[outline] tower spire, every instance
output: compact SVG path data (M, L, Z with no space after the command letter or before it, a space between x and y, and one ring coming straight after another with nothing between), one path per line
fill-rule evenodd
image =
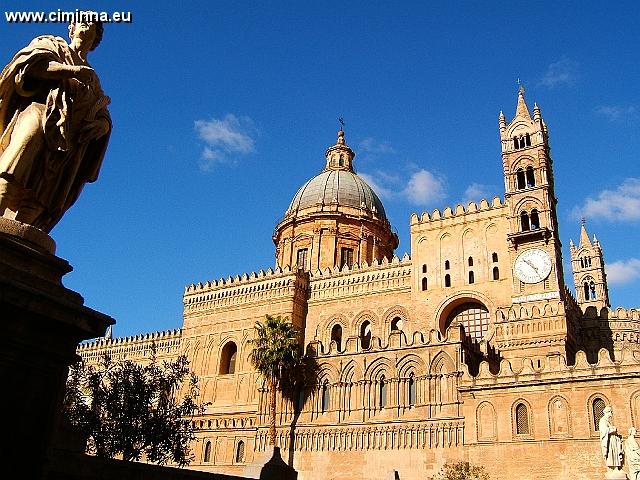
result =
M589 247L593 246L589 238L589 236L586 229L586 219L583 217L581 220L581 231L580 238L579 247L585 247L585 246Z
M518 98L516 112L515 117L522 117L526 119L531 120L531 116L526 103L524 97L525 90L524 85L520 84L518 91Z

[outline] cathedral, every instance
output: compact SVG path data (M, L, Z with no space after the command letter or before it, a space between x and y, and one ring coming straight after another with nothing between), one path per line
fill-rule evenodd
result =
M381 200L354 168L354 153L340 130L336 142L326 150L323 170L300 187L274 231L275 268L187 286L183 294L184 316L182 329L123 338L102 338L80 346L77 353L91 362L107 351L113 358L146 361L154 348L161 359L186 354L201 383L201 400L209 405L197 416L193 469L241 475L246 466L266 450L268 439L268 395L263 381L248 361L255 324L268 314L288 317L302 334L305 351L314 358L318 373L295 401L280 397L277 409L277 442L284 458L298 471L298 479L386 479L393 470L401 480L424 480L436 474L445 462L465 461L484 466L492 479L601 479L606 469L600 447L598 424L606 405L613 407L613 422L625 438L630 427L640 428L640 311L610 308L602 245L581 226L578 244L569 244L575 292L566 282L559 235L549 130L537 103L530 111L521 87L514 117L509 121L501 111L498 121L505 191L504 196L410 216L411 255L394 256L399 241L388 220Z

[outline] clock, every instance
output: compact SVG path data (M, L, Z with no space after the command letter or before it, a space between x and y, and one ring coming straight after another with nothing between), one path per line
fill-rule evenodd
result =
M552 268L552 261L550 255L544 250L537 248L532 248L521 253L516 259L514 263L514 271L516 275L522 282L531 284L541 282L549 276Z

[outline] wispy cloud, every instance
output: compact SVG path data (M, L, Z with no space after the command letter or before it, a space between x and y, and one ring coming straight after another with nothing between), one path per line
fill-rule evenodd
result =
M446 196L445 191L445 180L443 176L436 174L425 169L420 169L413 172L409 177L403 177L378 170L375 174L359 173L378 195L385 199L399 199L417 205L426 205L435 202L439 202Z
M606 270L608 284L613 285L621 285L631 283L639 279L640 277L640 259L634 258L630 258L630 259L618 261L605 265L605 272Z
M613 190L603 190L599 192L595 198L587 198L583 206L578 206L574 208L572 213L575 218L585 217L595 219L607 221L636 221L640 220L640 178L626 178L618 187Z
M236 164L239 156L255 152L255 142L254 137L257 132L253 121L248 117L238 117L232 114L228 114L220 119L213 118L209 120L198 120L194 121L194 127L199 139L204 142L201 158L200 167L202 171L210 171L218 164Z
M538 83L539 86L543 86L549 88L553 88L564 85L571 85L575 83L578 76L578 63L577 61L564 57L562 59L556 62L549 64L546 71L541 78Z
M396 153L394 149L390 144L386 142L382 142L378 141L371 137L367 137L360 141L358 145L358 150L360 153L376 155L383 154L392 154Z
M603 105L596 108L595 111L598 114L603 116L611 122L619 121L634 116L637 112L636 107L632 106L604 105Z
M422 169L412 174L403 192L408 201L416 205L424 205L436 201L440 201L445 197L444 186L444 179L425 169Z
M498 188L492 185L486 185L474 182L467 187L463 195L463 202L467 203L472 202L478 202L483 199L491 200L496 194Z

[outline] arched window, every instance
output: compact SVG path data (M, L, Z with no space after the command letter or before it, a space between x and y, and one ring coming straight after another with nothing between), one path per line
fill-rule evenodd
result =
M585 264L584 259L582 256L580 259L581 268L585 268Z
M521 221L521 231L526 231L530 230L529 217L526 211L522 211L520 215Z
M587 301L589 300L590 294L590 289L589 284L588 282L584 282L583 286L584 292L584 300Z
M499 280L500 276L499 272L499 268L496 266L494 267L493 268L493 280Z
M427 273L427 266L428 265L424 264L422 266L422 273Z
M492 262L498 262L498 255L495 251L493 254L492 252Z
M371 330L371 325L369 321L365 321L361 326L360 331L360 337L361 345L362 349L369 349L370 347L372 333Z
M605 401L601 397L596 397L592 402L592 416L593 418L592 431L597 432L599 428L599 421L603 416L606 405Z
M412 372L409 377L408 384L408 402L409 406L415 406L416 400L416 386L415 382L414 375Z
M520 190L524 189L526 186L525 178L525 174L523 170L522 169L518 169L516 173L517 185L517 189Z
M231 374L235 373L236 360L237 352L237 347L234 342L230 341L224 347L222 351L220 365L219 374Z
M528 166L526 169L526 183L527 187L534 187L535 185L535 178L534 171L532 166Z
M211 442L209 441L207 441L205 445L203 458L203 462L205 463L210 462L211 456Z
M530 222L530 226L532 230L534 230L540 228L540 224L538 212L535 208L531 211Z
M328 380L325 380L322 386L321 407L322 414L328 411L329 405L329 385Z
M595 284L592 280L589 285L590 295L590 299L592 300L596 300L597 296L596 293L596 289Z
M527 406L523 403L519 403L515 409L516 434L521 435L530 435L528 412Z
M384 375L380 378L379 385L379 405L380 409L384 409L386 405L386 380Z
M401 318L399 317L394 317L391 322L391 331L401 331L403 326L403 322Z
M470 256L468 259L468 266L472 266L474 265L473 258Z
M341 346L342 332L342 328L340 324L336 324L332 327L331 334L331 340L336 342L337 346L337 348L339 351L343 348Z
M445 277L445 287L451 287L451 279L449 274L446 274Z
M428 282L426 277L423 277L422 282L422 290L425 291L426 291L428 286Z
M236 448L235 462L238 463L244 463L245 461L245 445L244 441L240 440L237 445Z
M489 313L485 306L477 302L467 302L454 309L446 320L444 334L451 324L462 325L464 330L465 335L474 339L479 340L483 338L488 330L490 318Z
M517 137L515 135L513 138L513 145L514 149L518 149L519 147L519 142Z
M530 134L528 133L526 133L525 138L525 145L527 146L531 146Z
M445 270L449 270L450 268L450 262L447 260L445 260L444 266Z
M473 271L469 271L468 278L468 282L469 284L473 284L475 279Z

